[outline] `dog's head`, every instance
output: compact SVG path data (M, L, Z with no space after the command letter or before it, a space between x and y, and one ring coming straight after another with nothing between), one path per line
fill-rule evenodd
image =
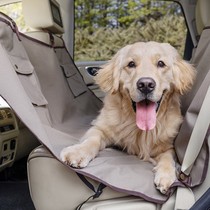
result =
M122 92L128 93L135 107L138 127L144 130L149 130L154 128L155 124L156 114L164 94L172 90L180 94L184 94L192 85L194 80L195 74L194 68L180 57L175 48L173 48L170 44L153 42L141 42L126 46L117 52L113 59L101 69L96 77L96 81L103 91L113 94L120 90Z

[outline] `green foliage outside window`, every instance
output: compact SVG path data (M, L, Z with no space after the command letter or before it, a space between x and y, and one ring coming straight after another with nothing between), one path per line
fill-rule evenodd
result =
M179 5L171 2L155 0L96 0L92 1L86 0L75 0L75 48L74 59L77 61L97 61L110 59L116 52L119 49L126 45L139 41L149 41L168 42L174 46L183 55L186 33L186 26ZM0 11L10 16L17 23L18 27L21 32L29 31L31 27L26 27L22 12L22 2L7 5L0 7Z
M92 60L108 60L115 54L117 50L126 45L139 41L149 41L168 42L178 49L181 55L183 54L186 32L186 25L179 5L173 2L145 0L97 0L93 1L85 0L75 0L75 60L79 61Z
M30 27L26 26L22 12L22 3L20 2L16 3L14 3L3 6L0 7L0 12L2 12L12 18L16 23L18 27L21 32L25 32L30 30Z

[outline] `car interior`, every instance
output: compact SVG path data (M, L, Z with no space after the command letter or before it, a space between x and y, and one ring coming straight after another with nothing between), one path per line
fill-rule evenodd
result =
M185 48L183 57L195 66L197 73L197 78L193 89L187 96L182 98L182 111L185 117L180 133L188 131L188 139L184 144L178 136L175 146L180 163L187 163L181 165L181 172L179 176L179 183L173 189L171 195L162 195L155 190L151 181L152 173L142 178L142 182L148 185L145 193L141 188L139 193L126 187L130 175L128 173L126 181L120 177L121 171L116 176L115 183L110 183L107 174L112 174L112 171L103 172L103 164L94 175L90 166L87 170L78 170L72 169L60 161L59 154L63 147L77 143L81 137L90 126L92 121L97 115L103 104L104 94L94 82L94 77L106 61L97 61L81 63L75 62L73 57L74 27L74 1L57 0L21 0L22 12L26 25L34 30L20 32L14 20L6 14L0 12L0 55L1 59L0 80L0 210L16 209L27 210L63 210L68 209L101 210L124 209L128 210L141 209L153 210L158 209L164 210L177 209L210 209L209 195L208 190L210 186L209 151L209 116L208 111L210 75L209 71L210 39L210 15L209 11L210 5L210 0L176 0L182 8L187 26L187 34ZM95 164L107 162L111 163L127 156L120 151L108 149L104 154L103 151ZM200 144L191 143L191 133L197 129L196 138ZM0 0L0 6L16 2L11 0ZM146 164L147 170L151 170L150 166ZM121 180L121 187L117 179ZM183 148L179 155L180 147ZM123 172L127 170L126 165ZM134 158L129 159L135 162ZM139 170L144 170L140 166Z

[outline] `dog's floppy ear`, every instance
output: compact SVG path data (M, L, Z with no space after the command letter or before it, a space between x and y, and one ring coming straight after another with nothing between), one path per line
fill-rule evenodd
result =
M176 91L183 95L186 92L192 87L196 74L196 72L193 66L187 62L183 60L180 58L178 58L173 67L174 84Z
M118 51L115 55L108 63L103 66L102 67L102 68L98 73L95 78L96 82L100 87L102 91L107 92L111 92L112 94L116 93L119 88L120 78L121 71L123 67L123 59L125 55L127 50L129 49L130 45L128 45Z

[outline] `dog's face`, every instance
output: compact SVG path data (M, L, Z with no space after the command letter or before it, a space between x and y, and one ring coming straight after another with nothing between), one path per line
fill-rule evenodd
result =
M154 128L155 124L155 118L162 98L165 93L173 90L182 94L190 88L194 79L194 71L191 65L182 60L175 49L170 45L165 43L149 42L140 42L132 45L129 45L121 49L105 67L101 70L96 78L96 80L102 89L107 92L109 91L113 94L120 90L126 93L128 93L136 109L137 126L143 130L149 130Z

